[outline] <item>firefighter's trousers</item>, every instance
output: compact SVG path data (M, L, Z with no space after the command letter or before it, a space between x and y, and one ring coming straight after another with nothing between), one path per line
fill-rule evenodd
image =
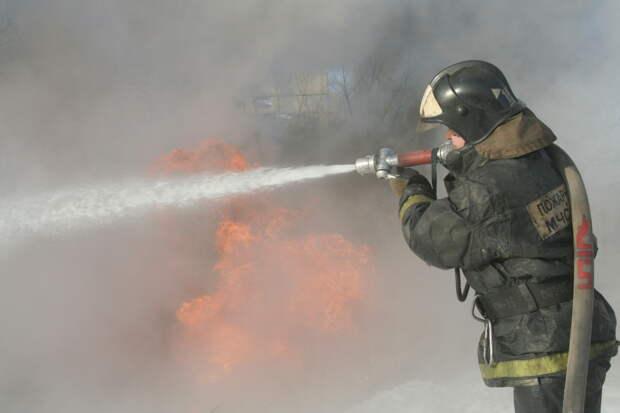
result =
M544 377L538 379L538 385L514 387L514 399L515 413L562 413L563 394L565 381L563 377ZM606 374L610 366L608 357L592 360L589 367L588 375L585 413L600 413L601 407L602 386L603 386Z

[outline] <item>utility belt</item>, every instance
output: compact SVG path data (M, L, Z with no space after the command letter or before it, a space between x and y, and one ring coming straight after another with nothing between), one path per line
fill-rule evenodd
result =
M530 313L542 308L550 307L554 305L572 300L572 282L568 277L559 281L554 281L542 283L524 283L504 288L492 293L477 296L473 303L472 312L473 317L484 324L482 347L482 352L485 364L493 366L495 364L494 353L494 344L493 321L503 318Z
M503 288L495 292L478 296L477 298L479 309L483 316L493 321L499 319L534 312L541 308L548 307L571 300L573 296L573 281L567 278L560 281L556 281L541 283L524 283L509 287Z

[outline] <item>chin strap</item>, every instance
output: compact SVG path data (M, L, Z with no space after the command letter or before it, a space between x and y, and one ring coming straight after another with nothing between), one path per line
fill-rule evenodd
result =
M437 173L438 153L439 149L435 147L432 151L431 156L431 181L432 193L434 198L437 199Z
M445 160L448 153L452 150L454 150L451 144L445 144L437 148L433 149L432 153L431 172L431 179L432 193L434 198L437 199L437 164L440 157ZM456 292L457 298L460 302L464 302L467 298L471 286L466 281L464 289L462 288L460 267L454 269L455 276Z

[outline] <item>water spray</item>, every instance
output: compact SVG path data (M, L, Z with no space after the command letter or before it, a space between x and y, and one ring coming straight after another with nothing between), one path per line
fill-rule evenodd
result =
M322 165L293 168L258 168L243 172L212 175L199 175L161 180L137 180L106 184L85 185L63 190L0 201L0 241L10 241L38 234L53 234L110 223L111 221L138 215L161 207L185 207L194 205L201 201L219 199L240 194L269 190L288 184L356 171L362 175L373 174L382 179L395 178L394 169L398 167L408 167L432 163L436 160L443 161L452 148L449 141L437 148L398 155L390 148L383 148L376 154L357 159L355 164L326 166Z
M187 207L206 200L214 200L241 194L274 189L284 185L356 171L362 175L373 174L382 179L396 178L394 168L429 164L437 160L442 161L453 148L449 141L437 148L398 155L390 148L383 148L377 154L359 158L354 164L326 166L322 165L292 168L258 168L242 172L211 175L199 175L161 180L136 180L107 184L85 185L53 192L0 201L0 240L7 241L38 234L53 234L110 223L111 221L138 215L161 207Z
M115 220L140 215L157 208L193 206L203 201L220 199L237 195L270 190L289 184L355 171L355 165L322 165L293 168L258 168L242 172L217 174L203 174L160 180L144 179L105 184L85 185L52 192L4 200L0 202L0 241L12 242L18 239L38 234L51 235L110 223Z

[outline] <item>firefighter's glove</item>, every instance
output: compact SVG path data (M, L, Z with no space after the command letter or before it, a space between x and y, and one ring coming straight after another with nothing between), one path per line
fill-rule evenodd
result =
M388 181L391 189L394 194L400 198L403 194L404 191L407 186L410 179L419 174L415 169L409 168L396 167L392 173L397 177L388 179Z
M417 172L415 175L409 178L407 184L402 193L400 197L400 208L411 197L417 195L421 195L427 198L431 199L435 199L431 186L427 178Z

